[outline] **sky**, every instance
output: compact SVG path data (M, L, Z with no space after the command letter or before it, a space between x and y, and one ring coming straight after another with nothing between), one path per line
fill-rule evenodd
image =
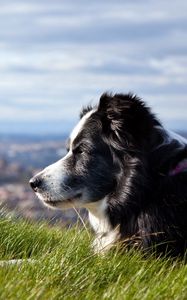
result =
M167 127L176 130L187 130L187 0L181 0L174 1L168 0L112 0L96 0L92 1L80 0L0 0L0 133L29 133L42 134L55 133L59 134L69 132L78 119L78 115L82 105L96 103L103 92L133 92L143 98Z

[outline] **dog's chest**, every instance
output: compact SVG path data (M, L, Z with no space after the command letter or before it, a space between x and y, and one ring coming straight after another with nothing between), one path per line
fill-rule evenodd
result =
M89 221L96 234L103 234L109 232L110 232L111 228L111 226L107 217L102 213L98 215L96 215L89 211Z
M118 228L113 229L111 225L108 217L106 212L107 206L106 198L102 200L97 202L88 208L89 212L89 219L90 223L96 234L96 237L93 243L93 247L95 252L98 253L104 252L110 249L113 245L119 238L119 232Z

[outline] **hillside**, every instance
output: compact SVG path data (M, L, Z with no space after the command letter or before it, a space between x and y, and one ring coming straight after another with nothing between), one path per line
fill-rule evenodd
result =
M0 299L19 299L23 300L50 299L87 299L91 300L110 299L151 299L171 299L187 299L187 267L183 261L170 261L165 259L143 258L140 253L136 252L121 253L116 249L102 257L93 254L89 247L91 238L90 233L77 227L67 230L56 227L51 228L44 224L34 225L21 221L15 221L10 218L4 217L0 219ZM11 265L4 263L11 259L21 259L25 259L24 263L17 265Z

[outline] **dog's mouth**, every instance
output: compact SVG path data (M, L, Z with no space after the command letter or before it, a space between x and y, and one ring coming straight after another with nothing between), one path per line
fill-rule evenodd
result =
M60 200L53 200L49 199L51 200L47 199L44 199L44 203L48 205L53 206L53 207L58 206L62 204L72 204L73 202L73 200L72 199Z
M72 197L67 199L65 198L63 198L59 200L55 200L48 196L49 197L41 197L44 199L42 199L45 204L53 207L57 207L66 205L73 206L74 202L78 201L78 199L79 201L82 195L81 193L77 193L76 195Z

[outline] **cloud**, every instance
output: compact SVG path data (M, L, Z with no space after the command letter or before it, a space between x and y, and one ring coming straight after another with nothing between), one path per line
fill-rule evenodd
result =
M75 120L81 105L91 100L95 103L102 92L107 90L125 92L132 91L139 94L149 102L170 127L175 127L177 123L185 124L185 113L187 109L187 85L187 42L186 38L187 18L187 2L183 0L175 2L167 1L132 1L101 1L97 0L89 3L84 0L73 1L69 0L60 1L56 0L23 0L8 0L1 6L0 17L0 107L2 114L1 124L4 129L8 123L26 124L27 131L32 129L28 124L40 122L44 124L49 122L55 131L58 127L56 122L64 122L74 124L69 119Z

